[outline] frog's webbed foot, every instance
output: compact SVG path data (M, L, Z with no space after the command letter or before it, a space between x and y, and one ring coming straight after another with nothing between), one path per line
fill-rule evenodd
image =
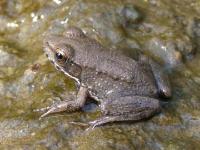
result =
M127 97L122 97L116 100L109 100L102 103L101 108L105 116L102 117L94 121L89 122L90 128L94 128L94 127L102 125L107 123L121 121L136 121L148 118L155 114L155 113L160 112L161 108L160 105L159 100L153 98L137 96L125 96Z
M73 112L77 110L78 110L84 106L86 99L88 95L88 93L87 88L83 87L80 87L79 91L78 92L76 100L70 101L65 101L61 102L58 104L53 104L52 106L48 107L46 108L48 108L47 112L41 115L40 119L50 114L61 112Z

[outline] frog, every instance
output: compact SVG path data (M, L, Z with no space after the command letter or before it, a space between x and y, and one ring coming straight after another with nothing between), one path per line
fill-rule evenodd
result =
M137 60L132 58L117 51L102 45L102 44L95 39L90 37L81 29L75 26L70 26L60 35L53 34L45 37L43 43L43 48L44 52L50 61L55 67L58 70L64 73L65 75L74 80L77 86L77 94L74 100L62 101L61 103L48 107L47 111L40 116L41 119L48 115L61 112L75 112L81 110L85 105L88 98L91 98L97 102L101 111L102 116L93 121L89 121L88 125L92 127L100 126L109 123L115 122L138 121L150 118L156 114L161 112L162 108L160 99L165 98L170 98L172 94L168 75L163 71L162 66L142 53Z

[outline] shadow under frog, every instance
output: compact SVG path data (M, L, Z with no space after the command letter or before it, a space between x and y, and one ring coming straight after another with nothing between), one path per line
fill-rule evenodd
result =
M95 40L90 38L84 34L82 30L76 27L69 27L63 34L62 36L55 35L47 36L45 39L43 44L46 55L56 68L77 82L78 86L77 98L72 101L65 101L59 104L51 106L41 117L44 117L50 114L64 111L69 112L73 112L81 109L85 104L87 97L91 97L100 103L100 108L102 112L103 116L96 120L88 123L93 127L98 126L106 123L118 121L136 121L150 117L161 110L160 102L157 98L161 97L169 98L171 95L171 90L167 75L163 73L160 66L152 60L142 55L138 61L123 55L116 52L110 51L104 47L98 42Z

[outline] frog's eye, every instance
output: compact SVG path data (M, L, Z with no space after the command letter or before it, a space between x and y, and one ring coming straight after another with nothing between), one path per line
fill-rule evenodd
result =
M54 55L56 61L61 64L65 63L69 63L71 60L73 52L73 48L70 46L65 44L61 44L60 43L59 48L58 48L53 52L55 52Z
M64 57L62 53L58 52L56 52L56 56L57 60L62 60Z
M59 51L55 53L55 57L58 63L64 63L66 61L66 57L64 53L60 51Z

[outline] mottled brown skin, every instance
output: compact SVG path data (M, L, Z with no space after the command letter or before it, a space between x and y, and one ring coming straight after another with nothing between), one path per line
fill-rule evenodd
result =
M44 41L44 50L48 58L55 66L59 70L76 81L78 84L79 88L76 101L67 101L57 105L54 105L44 114L41 117L54 113L64 111L72 112L78 110L84 106L87 97L89 96L100 103L100 107L104 116L94 121L88 123L93 127L110 122L119 121L135 121L150 117L161 109L159 101L157 98L162 95L164 97L171 97L171 92L167 76L162 72L160 66L153 61L144 56L138 61L133 60L133 59L120 54L112 50L112 51L104 47L95 40L87 37L79 28L73 27L67 29L63 36L54 35L46 37Z

